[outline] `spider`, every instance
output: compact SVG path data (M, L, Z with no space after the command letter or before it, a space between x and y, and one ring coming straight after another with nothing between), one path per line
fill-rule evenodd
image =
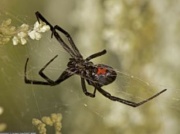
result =
M106 54L106 50L105 50L95 53L84 59L75 44L69 33L64 30L64 29L57 25L53 26L37 11L35 14L39 23L41 21L49 25L51 32L52 30L51 38L54 36L56 39L64 49L68 52L71 57L70 59L69 57L69 61L67 64L67 68L62 73L55 81L51 79L46 75L43 72L50 63L54 61L54 60L58 55L54 57L49 61L40 69L39 74L45 81L33 80L28 79L27 76L27 66L29 59L28 57L25 64L24 75L25 73L24 78L25 83L30 84L45 85L54 86L59 84L69 78L73 75L79 75L81 78L81 83L82 89L85 95L94 98L96 94L96 91L98 91L103 95L109 99L113 101L117 101L126 105L133 107L137 107L153 99L161 94L167 90L165 89L146 99L138 103L120 98L112 95L106 91L102 89L102 86L108 85L109 84L116 80L117 73L116 72L113 68L107 65L103 64L93 64L90 60L101 56L105 54ZM86 87L86 82L90 85L94 87L94 89L93 93L89 92L88 91ZM62 35L63 33L68 40L69 44L68 46L58 33L59 31Z

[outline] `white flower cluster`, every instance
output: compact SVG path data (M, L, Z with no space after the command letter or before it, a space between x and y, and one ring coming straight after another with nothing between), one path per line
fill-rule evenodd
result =
M16 27L15 29L15 27L10 25L11 23L11 19L9 19L2 21L2 23L0 25L0 44L5 44L10 41L10 37L11 38L13 34L15 34Z
M50 30L50 27L44 23L43 22L39 23L38 20L34 25L34 26L33 30L29 31L28 34L31 39L35 40L39 40L41 37L41 33L43 33Z
M23 45L27 43L27 38L26 40L27 34L27 30L28 32L29 26L26 24L22 24L18 29L19 33L18 31L17 34L14 36L12 40L13 44L13 45L17 45L19 43Z
M55 134L61 134L61 131L60 133L62 126L62 122L61 124L62 119L62 115L61 113L57 113L56 115L56 113L52 113L50 116L46 116L42 117L42 119L40 120L35 118L32 120L32 124L37 127L37 128L39 132L39 134L46 134L47 131L46 126L46 125L50 126L54 126L55 132Z
M30 29L30 26L27 24L23 24L19 27L12 26L11 23L11 19L8 19L4 21L0 24L0 44L7 44L11 39L12 37L12 41L13 45L22 44L22 45L26 44L28 39L37 40L38 40L42 37L42 33L43 33L50 30L50 27L43 22L35 22L33 29Z
M28 31L26 30L30 28L27 27L30 27L26 24L23 24L21 27L26 31L21 31L18 33L17 34L17 35L13 37L12 42L13 40L13 45L18 45L16 44L21 43L23 45L27 43L27 36L28 36L33 40L38 40L43 36L40 34L50 30L50 27L44 23L43 22L39 23L38 20L34 25L34 26L33 30L28 30Z

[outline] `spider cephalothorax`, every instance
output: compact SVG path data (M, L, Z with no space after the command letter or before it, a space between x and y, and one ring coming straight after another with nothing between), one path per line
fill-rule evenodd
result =
M94 65L93 62L82 59L83 58L77 59L72 58L68 59L70 60L67 65L76 74L81 76L87 80L88 84L93 86L97 85L101 87L102 86L107 85L111 83L116 79L116 75L117 75L115 71L114 71L112 67L102 64L98 64Z
M106 54L106 50L101 51L93 54L88 57L85 60L77 48L69 33L67 32L59 26L58 25L54 26L53 26L38 12L36 12L36 16L39 22L42 21L48 25L49 25L50 29L51 29L52 33L51 37L55 37L62 47L69 53L71 57L68 62L66 70L62 72L62 74L55 81L51 79L46 75L43 72L46 68L57 56L57 55L53 58L47 63L45 65L41 70L40 68L39 75L46 81L31 80L27 78L26 69L27 71L27 65L29 58L27 58L25 65L25 75L24 77L25 83L30 84L45 85L54 86L61 83L62 82L70 77L75 74L79 75L81 78L81 83L84 94L91 97L95 97L96 91L97 90L103 95L113 101L117 101L130 106L135 107L139 106L149 101L166 91L166 89L163 90L154 95L149 98L138 103L130 101L117 97L113 96L109 93L101 88L106 85L107 85L115 81L117 74L115 70L111 67L107 65L101 64L93 64L90 60L103 55ZM67 45L63 40L60 35L56 30L57 30L66 36L68 40L70 45ZM94 87L94 92L92 93L88 92L86 88L86 82L90 85Z

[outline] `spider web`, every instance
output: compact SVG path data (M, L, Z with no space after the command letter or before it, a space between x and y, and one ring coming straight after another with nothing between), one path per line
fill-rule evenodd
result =
M119 103L111 101L97 92L96 97L92 98L85 96L82 91L79 76L74 76L57 86L52 87L48 86L28 85L24 83L24 65L27 57L30 58L28 65L28 77L31 79L44 80L38 75L38 71L53 57L58 54L58 58L54 60L51 65L46 68L45 73L53 79L56 79L66 67L69 56L62 48L56 40L50 38L50 33L46 33L40 41L28 41L27 46L13 46L11 42L6 46L1 46L1 61L0 65L1 71L1 85L0 104L3 108L4 112L0 117L0 123L3 122L7 124L6 132L32 132L37 130L31 123L33 118L40 118L51 114L52 113L62 113L63 117L63 126L62 133L84 134L85 133L99 133L106 132L106 134L128 132L129 126L136 131L143 128L143 124L149 124L148 120L152 118L155 124L162 128L161 130L164 134L168 127L169 128L177 129L178 120L172 119L179 117L180 110L179 106L180 96L179 98L180 89L175 87L173 82L168 79L164 79L163 84L161 86L158 78L157 82L153 82L147 83L146 81L125 73L120 68L116 67L118 73L117 80L110 85L104 87L102 88L111 93L112 95L137 102L145 99L165 88L169 90L155 99L141 107L135 109ZM34 21L33 15L32 19L27 17L18 17L8 11L9 16L14 17L16 21L20 24L23 22ZM158 131L158 128L150 125L147 125L146 131L151 130ZM93 87L87 86L89 91L93 91ZM86 54L80 49L80 50L84 56ZM154 115L149 118L147 117L152 114ZM170 122L162 124L168 120ZM79 44L77 48L81 48ZM2 12L3 16L6 13Z

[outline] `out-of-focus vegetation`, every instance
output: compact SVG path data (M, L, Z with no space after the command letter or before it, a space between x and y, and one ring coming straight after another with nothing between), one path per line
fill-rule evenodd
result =
M122 89L119 91L115 91L114 96L119 94L124 98L132 98L131 96L141 99L145 99L149 94L158 92L164 88L169 90L152 101L138 108L132 108L123 104L111 101L98 93L94 99L88 97L83 94L78 76L74 76L58 86L52 87L46 86L28 85L24 83L24 65L27 57L31 58L28 64L28 78L33 79L43 80L38 74L39 69L43 67L52 57L58 54L58 58L44 72L55 80L65 68L68 60L69 56L55 39L51 39L51 33L44 34L42 39L38 41L27 40L27 45L13 46L10 41L9 44L0 46L0 81L1 85L0 92L0 105L4 110L0 117L0 125L5 124L4 131L11 132L32 132L38 130L32 123L32 118L40 119L53 113L62 113L63 118L61 133L68 134L122 134L167 134L171 133L176 134L180 133L179 124L180 110L179 106L180 94L179 75L180 77L179 65L179 51L180 21L179 17L180 7L180 0L165 1L131 0L85 0L49 1L47 0L38 2L34 0L30 1L16 0L12 1L8 0L2 0L0 6L0 23L9 18L13 21L13 26L19 26L24 23L29 25L31 29L36 19L34 12L40 11L46 19L54 25L59 25L65 29L70 33L83 56L86 57L93 53L106 49L109 53L92 61L96 63L105 63L115 68L121 73L127 73L131 75L125 75L124 80L119 77L120 82L116 81L113 86L107 86L108 92L113 92L113 88ZM146 89L143 94L141 88L154 86L153 91ZM47 127L45 129L47 133L55 133L54 129ZM131 74L140 79L132 79ZM135 90L131 92L126 91L134 88ZM150 84L147 86L146 81ZM0 40L2 34L0 32Z

